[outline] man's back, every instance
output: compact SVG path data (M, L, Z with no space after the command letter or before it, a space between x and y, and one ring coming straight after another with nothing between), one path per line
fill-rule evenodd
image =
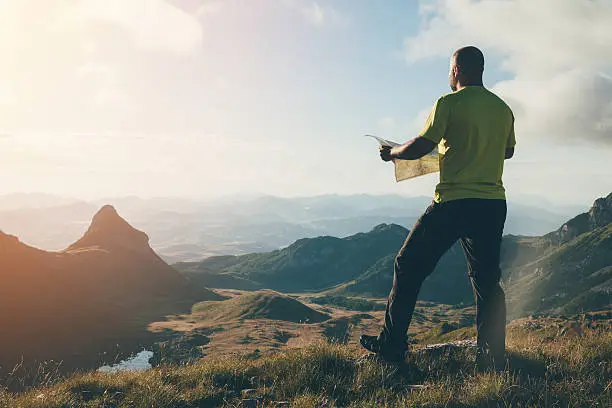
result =
M505 199L505 192L502 181L503 168L506 148L514 147L515 141L513 125L514 121L512 111L500 98L482 86L468 86L453 93L445 95L438 100L426 124L421 136L439 144L440 160L440 182L436 188L435 201L442 202L465 198Z

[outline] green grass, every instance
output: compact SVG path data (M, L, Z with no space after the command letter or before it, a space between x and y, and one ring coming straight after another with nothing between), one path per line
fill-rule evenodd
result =
M394 367L374 360L361 358L363 353L355 347L319 342L303 348L288 349L261 356L210 356L190 366L162 366L145 372L109 374L93 372L77 374L56 384L19 394L0 392L0 407L56 408L83 407L149 408L238 406L242 389L253 388L261 399L260 406L274 406L275 401L290 401L293 407L499 407L582 407L611 406L612 368L612 334L610 330L586 329L583 336L556 336L554 328L532 328L518 325L508 329L508 347L511 371L499 374L477 374L474 370L472 358L468 353L432 356L415 352L409 358L410 370L399 374ZM416 383L423 387L411 387Z
M291 297L273 291L265 290L247 293L229 300L214 302L206 301L195 304L192 308L192 313L200 319L205 319L214 321L221 320L254 319L270 319L287 321L292 322L320 322L330 319L328 315L315 310L303 304L299 301Z
M472 324L468 326L461 327L459 323L454 322L450 323L445 322L437 325L431 329L418 334L413 338L420 344L425 344L440 343L452 341L472 339L476 336L476 327Z

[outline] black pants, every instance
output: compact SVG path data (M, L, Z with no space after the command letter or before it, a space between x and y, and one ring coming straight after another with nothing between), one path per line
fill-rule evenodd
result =
M384 327L379 337L382 347L403 351L407 348L406 335L414 310L420 288L426 277L432 273L440 257L459 239L465 253L468 264L468 274L471 280L476 302L476 320L479 350L488 352L494 358L503 358L505 350L505 321L506 317L505 296L499 283L501 275L500 264L500 246L507 209L505 200L479 199L462 199L441 203L432 203L415 224L395 260L394 281L387 303Z

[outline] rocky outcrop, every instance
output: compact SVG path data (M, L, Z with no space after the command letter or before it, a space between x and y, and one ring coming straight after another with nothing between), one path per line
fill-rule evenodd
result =
M120 249L141 252L151 253L152 251L149 245L149 238L147 234L134 228L118 214L114 207L109 205L105 205L96 213L88 229L82 238L68 247L68 250L73 250L94 247L106 249Z
M590 221L592 228L598 228L606 225L612 222L612 192L606 197L597 199L591 208L588 213Z
M560 228L556 231L548 235L548 236L554 244L559 245L569 241L584 233L609 224L612 220L612 192L606 197L598 198L594 203L588 212L583 213L573 218L567 222Z

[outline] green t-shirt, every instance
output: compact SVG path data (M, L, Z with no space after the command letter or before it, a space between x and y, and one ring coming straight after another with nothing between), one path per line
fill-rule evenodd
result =
M482 86L469 86L460 90L443 96L437 100L419 136L438 143L440 171L440 182L436 187L435 202L443 202L466 198L505 199L505 191L502 181L505 153L506 148L515 146L514 121L513 113L503 100Z

